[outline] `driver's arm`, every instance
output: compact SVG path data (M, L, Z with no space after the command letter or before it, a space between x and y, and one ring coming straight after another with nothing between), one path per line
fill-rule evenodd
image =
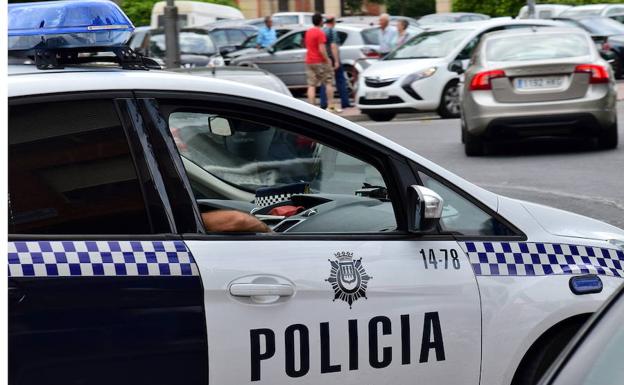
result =
M203 213L201 214L203 223L206 230L210 232L253 232L258 233L267 232L271 232L271 228L255 217L249 214L232 210L218 210Z

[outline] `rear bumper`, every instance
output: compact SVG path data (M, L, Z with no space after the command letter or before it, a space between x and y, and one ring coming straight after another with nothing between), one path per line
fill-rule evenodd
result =
M464 93L462 103L462 117L467 131L474 135L493 137L500 135L505 137L552 136L591 136L601 129L614 124L617 120L616 102L617 98L615 88L609 84L599 87L592 87L584 98L556 101L529 103L501 103L494 100L491 93L487 91Z
M542 137L585 137L596 136L602 129L605 125L598 120L594 115L587 113L583 114L576 114L554 115L523 117L497 118L490 121L482 135L485 138L491 140L519 140L527 138Z

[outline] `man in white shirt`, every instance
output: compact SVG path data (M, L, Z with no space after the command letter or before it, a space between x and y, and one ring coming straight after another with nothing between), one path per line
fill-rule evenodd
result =
M382 57L389 53L393 49L395 48L398 34L397 29L394 27L389 25L390 19L389 15L385 13L379 16L379 24L380 28L379 33L380 34L379 39L379 52Z

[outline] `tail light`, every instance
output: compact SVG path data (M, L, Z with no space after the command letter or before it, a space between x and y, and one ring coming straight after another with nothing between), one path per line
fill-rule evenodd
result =
M380 58L380 53L374 49L369 47L365 47L361 49L361 52L368 58Z
M607 68L599 65L591 64L584 64L575 66L575 73L586 73L590 74L590 84L594 84L609 83L609 74Z
M489 70L491 71L486 71L478 73L472 77L469 88L471 91L482 90L491 90L491 79L506 77L505 71L501 70Z

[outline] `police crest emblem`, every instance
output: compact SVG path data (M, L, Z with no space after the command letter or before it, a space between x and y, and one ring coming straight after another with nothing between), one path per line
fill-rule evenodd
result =
M341 251L334 254L335 260L329 260L331 266L330 277L325 280L331 284L334 294L334 300L339 299L347 302L350 308L354 302L360 298L366 298L366 292L368 281L373 278L367 274L362 264L362 259L353 259L353 253Z

